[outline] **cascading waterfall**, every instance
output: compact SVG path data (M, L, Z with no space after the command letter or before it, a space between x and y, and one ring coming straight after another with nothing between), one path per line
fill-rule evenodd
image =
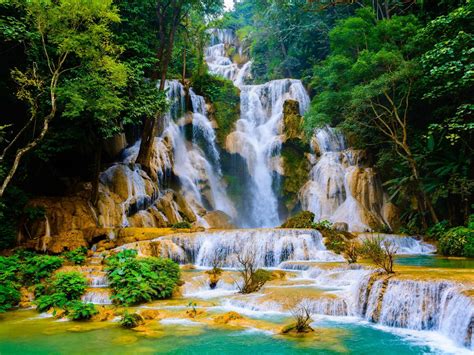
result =
M288 260L329 262L336 261L345 261L342 257L326 249L322 241L322 236L318 231L312 230L246 229L248 230L235 230L195 233L191 236L184 234L158 238L152 241L158 256L168 257L181 263L192 263L201 267L212 266L216 257L223 267L236 267L240 265L237 259L237 255L244 256L251 256L255 261L255 266L262 267L275 267ZM119 248L136 248L140 252L140 245L131 243Z
M330 127L325 127L316 131L312 144L314 152L318 157L310 173L310 179L300 190L299 197L303 209L315 213L315 220L328 220L332 222L342 222L347 224L350 231L369 231L373 228L391 224L384 215L384 202L386 198L372 168L366 167L361 163L360 152L348 149L343 135Z
M309 98L300 80L290 79L275 80L261 85L243 85L244 80L249 75L250 61L240 67L226 56L226 45L235 41L229 34L215 30L217 34L213 36L213 45L206 50L206 59L211 72L232 80L241 90L241 117L236 123L235 131L228 135L226 142L226 149L231 153L240 155L246 162L248 171L251 177L251 183L248 193L251 211L250 220L246 221L246 227L273 227L281 223L278 211L278 199L274 190L275 176L274 172L282 171L278 159L282 142L282 133L283 105L288 98L299 102L300 114L304 114L309 105Z

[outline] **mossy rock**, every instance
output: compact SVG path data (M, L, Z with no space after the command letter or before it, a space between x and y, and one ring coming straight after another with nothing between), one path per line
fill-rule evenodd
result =
M281 228L311 228L315 217L314 213L313 213L309 211L301 211L289 218L281 225Z
M304 153L310 148L303 142L298 140L292 140L287 142L282 146L281 155L283 162L283 166L284 176L282 186L283 193L286 201L286 206L289 211L292 211L297 204L298 200L298 194L303 185L307 182L310 170L310 165Z

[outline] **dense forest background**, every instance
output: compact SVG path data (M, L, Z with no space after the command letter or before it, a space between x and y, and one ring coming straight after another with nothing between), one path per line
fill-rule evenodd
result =
M401 208L404 232L423 233L438 222L445 226L465 225L472 210L474 188L472 98L474 75L473 4L469 1L399 1L395 0L353 1L346 4L300 0L244 0L236 3L233 11L226 13L220 0L122 0L80 1L12 0L0 2L0 93L3 102L0 127L1 167L0 239L2 247L12 246L19 222L40 217L43 211L25 207L29 197L36 195L66 195L77 189L78 184L91 183L90 201L94 204L98 174L118 156L107 145L119 132L125 132L130 142L142 137L140 162L146 169L148 138L159 130L159 119L168 107L162 87L156 88L163 79L179 79L205 93L220 104L224 127L227 107L223 104L236 97L232 83L209 75L204 60L204 49L209 40L209 27L233 28L244 48L243 53L234 53L234 61L251 57L253 81L257 83L285 77L301 78L312 96L311 108L304 118L304 128L309 138L315 128L328 124L344 131L354 147L368 150L392 199Z

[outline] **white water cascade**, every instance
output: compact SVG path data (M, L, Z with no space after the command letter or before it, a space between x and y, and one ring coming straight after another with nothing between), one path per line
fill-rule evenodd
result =
M212 266L216 256L223 267L236 267L240 265L236 256L251 256L255 261L255 267L276 267L287 260L300 261L331 262L336 261L344 261L343 257L327 250L323 243L321 234L317 230L265 229L247 229L245 230L233 230L195 233L191 236L187 234L180 234L167 237L162 237L152 240L153 248L157 256L168 257L181 263L192 263L200 267ZM118 249L127 248L137 249L141 254L141 243L132 243L124 245Z
M215 44L207 49L206 58L210 71L234 81L235 85L240 88L241 114L240 118L236 123L235 130L226 137L226 150L233 154L239 154L245 161L251 178L251 182L248 193L251 211L250 220L246 221L246 227L273 227L281 223L278 211L278 200L274 190L275 178L274 172L280 172L281 168L279 158L282 141L283 127L283 104L288 98L299 102L300 114L304 114L308 107L310 100L300 80L290 79L275 80L261 85L244 85L243 83L250 70L250 62L245 63L242 67L230 60L226 55L226 45L233 43L238 47L234 38L226 32L222 33L216 29L217 34L213 38Z
M364 165L361 152L348 149L343 135L330 127L325 127L316 131L312 143L315 163L310 173L310 179L300 190L299 197L303 210L309 210L315 214L315 220L328 220L332 222L342 222L347 224L350 231L369 231L374 228L386 225L390 227L390 223L386 215L388 208L387 199L373 169Z

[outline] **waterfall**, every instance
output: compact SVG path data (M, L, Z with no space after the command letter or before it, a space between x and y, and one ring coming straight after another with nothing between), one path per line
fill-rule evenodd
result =
M344 258L327 250L322 241L322 236L318 231L310 230L249 229L247 230L235 230L195 233L191 235L185 234L157 238L151 242L160 257L168 257L181 263L192 263L201 267L213 266L213 261L217 258L223 267L239 267L237 256L253 255L256 267L277 267L283 262L290 260L297 261L318 261L323 262L344 261ZM138 249L140 254L140 246L137 242L120 247Z
M357 310L358 314L368 320L392 327L406 328L416 330L428 330L440 332L460 345L474 350L473 334L474 330L474 304L473 299L461 293L461 286L449 282L439 281L420 281L389 279L377 279L369 289L369 275L359 288L360 293L355 296L361 301Z
M240 88L241 116L237 122L235 129L226 139L226 149L233 154L238 154L245 160L251 179L251 185L247 187L250 207L249 219L244 223L246 227L272 227L280 224L278 197L274 190L276 179L275 173L282 170L279 160L282 137L283 105L286 99L292 99L299 102L300 113L304 114L309 105L310 100L300 80L290 79L275 80L261 85L244 85L244 81L250 74L250 61L241 66L232 62L226 53L226 46L232 44L239 47L231 31L213 30L212 45L206 51L206 61L211 72L231 80Z
M407 236L388 234L376 233L372 234L366 233L368 234L363 233L358 235L358 239L361 241L371 237L381 238L381 239L390 241L394 245L396 249L396 254L401 255L405 255L426 254L433 253L437 250L433 245L426 243L411 236Z
M369 231L376 227L391 225L384 214L386 200L381 184L372 168L362 165L362 152L352 150L348 148L343 135L330 127L316 130L312 143L312 146L316 162L310 171L310 179L300 190L299 197L303 210L309 210L315 214L315 220L328 220L332 222L342 222L347 224L350 231Z

